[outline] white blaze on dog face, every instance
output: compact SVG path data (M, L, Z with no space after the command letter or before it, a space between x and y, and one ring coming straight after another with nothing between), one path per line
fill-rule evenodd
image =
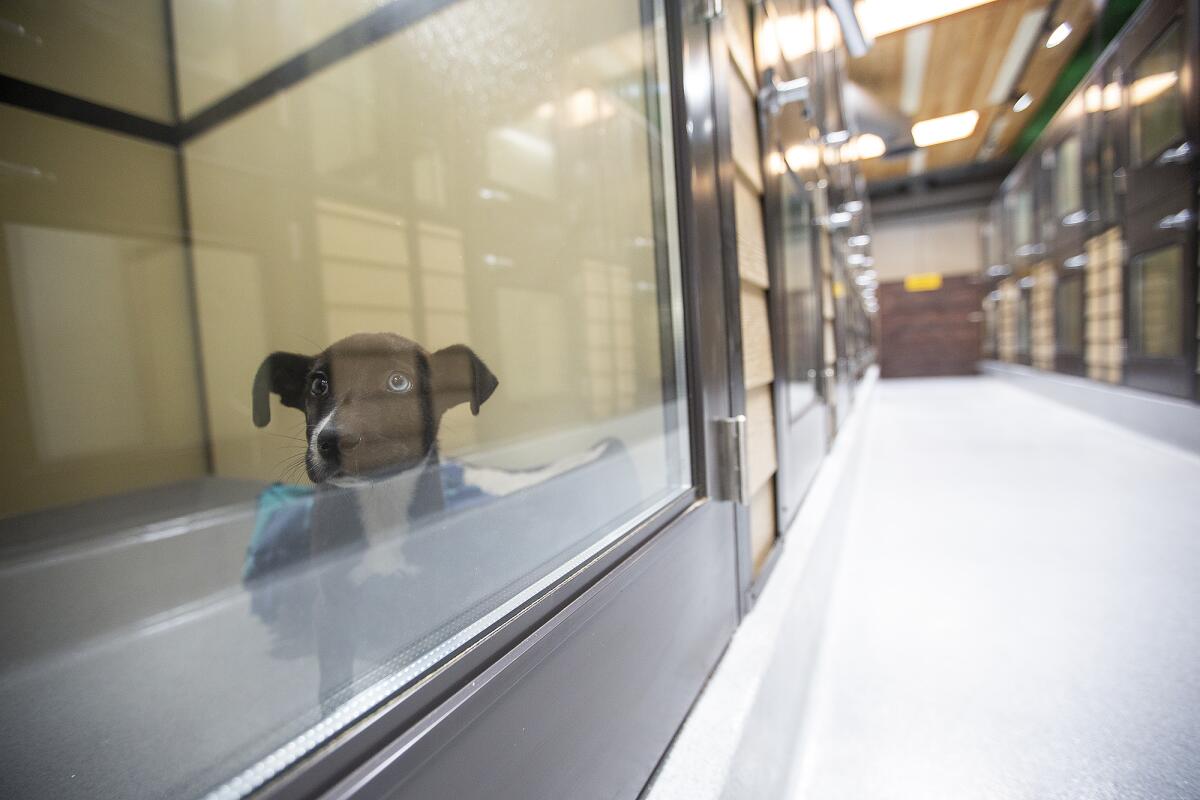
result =
M315 359L308 378L307 416L310 428L308 459L312 479L359 475L410 468L425 458L433 449L438 421L434 413L428 354L415 343L397 336L361 334L340 340Z
M270 421L269 391L279 395L283 405L305 411L307 426L306 468L313 482L392 473L415 467L434 452L440 415L458 404L469 403L473 414L498 386L497 379L469 347L457 344L431 354L412 341L393 333L351 335L312 357L288 353L271 353L259 368L254 384L254 422L261 428Z

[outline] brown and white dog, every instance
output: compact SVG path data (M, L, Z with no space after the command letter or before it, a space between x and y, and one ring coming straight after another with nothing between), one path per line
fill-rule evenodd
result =
M305 471L317 487L306 529L291 534L307 540L307 560L311 558L318 589L312 612L320 674L319 699L327 714L353 691L355 651L359 649L354 622L372 581L393 579L410 569L402 557L403 536L395 536L414 520L444 507L437 444L438 429L445 411L467 402L474 415L499 386L496 377L468 346L455 345L430 353L415 342L393 333L360 333L343 338L314 356L276 351L265 358L255 375L252 393L253 422L260 429L271 421L270 394L278 395L283 405L304 412L306 423Z

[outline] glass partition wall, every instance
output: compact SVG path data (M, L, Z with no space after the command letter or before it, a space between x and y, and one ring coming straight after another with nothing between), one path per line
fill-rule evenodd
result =
M0 54L7 90L0 108L0 371L8 455L0 469L0 591L4 605L0 700L5 715L1 795L242 796L573 570L691 484L664 27L660 2L562 3L551 0L305 4L183 1L96 7L15 2L7 13L21 32Z

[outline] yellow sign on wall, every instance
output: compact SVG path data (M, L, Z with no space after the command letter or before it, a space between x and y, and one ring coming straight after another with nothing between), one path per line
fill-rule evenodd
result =
M934 291L940 289L942 285L942 275L939 273L917 273L905 277L904 282L904 287L907 292L917 292Z

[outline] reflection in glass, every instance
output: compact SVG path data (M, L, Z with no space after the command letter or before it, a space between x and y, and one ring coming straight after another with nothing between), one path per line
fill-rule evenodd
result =
M1032 323L1031 306L1031 293L1029 289L1022 288L1018 294L1017 315L1017 329L1016 348L1018 356L1028 359L1031 353L1031 327Z
M805 412L816 398L816 376L818 367L819 295L815 284L810 201L795 175L787 171L780 179L780 213L778 218L782 224L783 275L788 335L785 339L787 350L788 410L793 420Z
M1057 283L1057 306L1055 311L1056 337L1055 345L1058 352L1068 355L1081 355L1083 350L1083 277L1078 275L1061 278Z
M1180 22L1175 22L1146 52L1135 64L1129 92L1132 109L1132 137L1135 163L1142 164L1158 155L1162 150L1183 138L1184 134L1183 104L1178 75L1178 71L1183 60L1183 35Z
M656 4L464 0L374 40L338 32L396 17L374 3L276 5L233 0L207 14L198 2L173 3L179 75L156 76L149 86L182 85L184 116L244 89L251 103L190 129L180 148L0 105L0 302L0 390L9 455L0 469L1 708L0 796L106 797L244 794L422 675L589 560L690 484L673 193L662 11ZM313 73L265 92L246 87L288 57ZM302 58L306 48L335 40L349 49L330 62ZM67 88L121 77L102 70L53 83Z
M1070 135L1058 146L1054 174L1054 193L1055 213L1060 217L1082 207L1080 139L1078 135Z
M1178 357L1182 355L1182 312L1180 300L1180 290L1182 283L1182 247L1171 246L1140 255L1130 261L1130 347L1135 354L1151 357Z
M1032 243L1034 231L1033 200L1032 192L1027 188L1021 188L1014 191L1007 192L1004 197L1005 208L1013 238L1012 247L1019 249Z

